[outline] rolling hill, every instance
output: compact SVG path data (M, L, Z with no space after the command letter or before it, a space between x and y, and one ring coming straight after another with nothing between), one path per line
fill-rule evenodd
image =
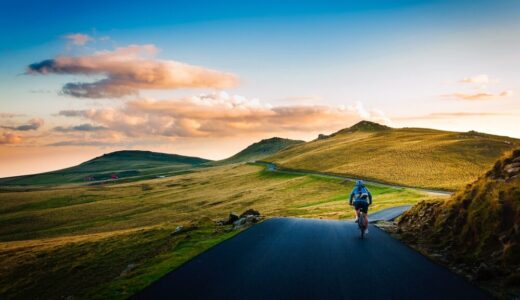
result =
M367 121L363 121L353 126L339 131L328 136L321 135L319 139L294 146L262 160L275 163L280 167L334 173L384 182L417 187L455 190L474 180L483 172L491 167L494 162L505 152L520 144L519 139L474 132L455 132L418 128L393 128Z
M240 213L250 208L260 211L265 217L286 216L334 219L353 218L354 210L346 209L347 198L354 184L340 179L270 172L257 165L235 164L194 170L190 173L170 177L105 185L67 187L55 186L43 189L0 190L0 299L41 299L125 299L203 251L240 231L231 229L231 225L219 226L214 222L227 217L230 212ZM410 205L432 197L417 191L375 186L368 186L378 201L372 206L374 211L398 205ZM173 234L179 225L188 230L179 234Z
M244 162L259 160L276 153L282 150L290 147L296 145L304 143L304 141L281 138L277 137L272 137L274 138L264 139L256 143L252 144L243 150L232 156L226 159L216 162L216 164L224 164Z
M410 244L450 265L461 273L492 291L500 298L517 298L520 294L520 148L500 159L486 174L454 195L451 199L443 201L422 201L400 218L399 225L402 239Z
M145 151L117 151L100 156L76 166L60 170L37 174L4 178L0 178L0 186L56 185L86 182L98 182L118 178L147 179L164 175L179 174L195 167L207 167L259 160L294 145L305 143L302 141L274 137L269 139L265 139L253 144L236 154L226 159L218 161L213 161L201 158Z
M147 151L128 151L117 151L100 156L76 166L60 170L38 174L5 178L0 179L0 185L49 185L75 183L92 181L93 182L119 178L137 177L157 175L174 172L178 172L200 166L210 161L206 159L171 154L159 153Z

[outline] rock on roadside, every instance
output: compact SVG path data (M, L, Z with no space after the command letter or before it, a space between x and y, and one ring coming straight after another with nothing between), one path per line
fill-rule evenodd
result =
M217 222L217 224L222 226L225 225L233 225L231 229L238 229L258 222L263 218L260 213L256 210L252 209L248 209L238 216L238 215L234 213L230 213L230 214L227 220L222 220Z

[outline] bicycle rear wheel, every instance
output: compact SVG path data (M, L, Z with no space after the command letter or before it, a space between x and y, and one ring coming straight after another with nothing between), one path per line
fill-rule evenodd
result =
M358 224L360 231L360 238L363 239L364 239L365 234L365 230L367 226L367 224L365 224L365 220L364 213L360 211L359 215Z

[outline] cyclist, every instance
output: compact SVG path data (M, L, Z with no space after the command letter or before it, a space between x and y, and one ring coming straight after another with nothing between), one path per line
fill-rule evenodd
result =
M358 180L354 188L351 193L349 201L349 205L354 205L356 212L356 217L355 222L357 222L359 218L359 213L360 211L364 212L365 224L368 224L368 208L372 203L372 196L369 190L365 186L363 180ZM365 231L368 232L368 230Z

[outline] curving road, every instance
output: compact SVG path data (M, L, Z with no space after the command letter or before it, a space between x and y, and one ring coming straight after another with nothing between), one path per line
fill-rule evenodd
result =
M279 169L277 165L273 163L260 161L256 161L255 164L261 165L266 167L268 171L288 174L307 175L311 175L329 178L335 178L342 179L348 181L354 181L358 180L358 179L341 175L337 175L319 172L319 171L302 170L298 170L283 168L285 169ZM388 184L374 181L364 180L366 184L383 187L388 187L400 189L407 189L414 190L430 194L444 196L448 196L453 194L452 192L441 190L426 189L401 186L392 184Z
M401 215L406 211L412 207L412 205L403 205L401 206L397 206L385 209L372 213L369 214L369 222L384 221L392 221Z
M134 299L400 299L488 299L487 295L471 285L462 278L437 265L370 224L368 237L364 240L359 240L357 227L351 222L288 218L275 218L261 223L203 253L167 275L136 295Z

